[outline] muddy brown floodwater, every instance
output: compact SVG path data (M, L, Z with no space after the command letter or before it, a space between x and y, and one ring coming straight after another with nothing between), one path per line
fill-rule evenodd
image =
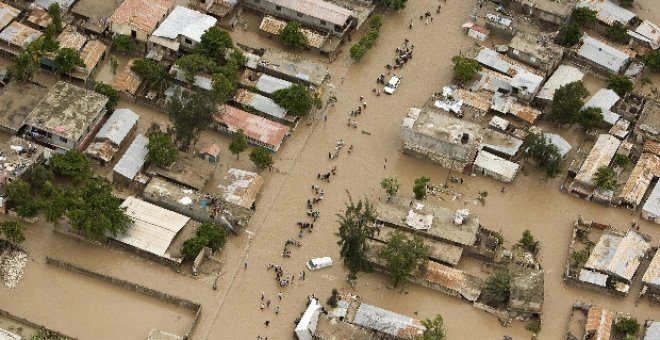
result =
M377 273L361 274L355 289L345 284L346 271L339 261L336 216L343 208L349 191L355 199L365 197L375 201L383 196L378 183L384 177L395 176L403 183L399 193L410 197L413 180L422 175L430 177L435 184L444 184L448 171L428 162L402 155L398 127L409 107L423 104L430 95L451 81L451 57L476 44L459 30L467 19L474 2L453 0L443 3L442 14L436 15L437 0L409 1L406 10L386 14L382 32L376 44L359 64L352 64L346 52L329 65L338 102L319 115L310 127L303 123L275 156L277 171L265 172L266 182L247 233L232 239L218 257L225 263L218 277L218 290L211 289L216 275L204 275L194 278L179 274L136 255L113 248L96 246L56 234L47 223L37 223L27 227L24 247L30 256L25 275L15 290L0 289L0 305L11 313L81 339L144 339L150 328L161 328L181 335L190 319L188 312L44 264L45 256L57 257L100 272L143 285L202 304L203 310L192 339L255 339L259 335L279 340L293 338L293 321L305 307L306 296L313 293L325 300L333 287L360 295L366 302L421 319L440 314L444 317L449 339L500 339L505 334L517 339L528 339L532 336L519 321L509 327L501 327L494 316L478 310L465 302L431 290L411 285L402 292L387 289L387 277ZM546 272L543 324L539 339L561 339L565 331L571 304L575 299L596 303L617 311L630 313L639 319L656 318L659 312L643 300L636 307L633 294L640 290L639 277L633 284L631 296L621 299L563 285L562 276L572 224L578 215L625 229L633 218L641 222L641 230L651 235L656 246L660 239L660 226L641 220L636 212L596 205L560 192L560 180L546 180L534 168L525 168L512 184L506 184L506 193L499 193L503 184L488 178L463 176L465 183L453 187L464 195L455 200L447 196L429 197L429 201L453 208L470 208L487 228L501 231L510 246L527 228L542 242L541 262ZM395 95L377 97L370 92L386 63L391 63L395 48L402 45L405 37L415 45L414 57L398 74L404 78ZM293 249L293 257L283 258L280 253L285 239L297 236L296 221L305 220L305 200L312 196L311 184L320 184L326 195L318 207L322 214L312 233L303 235L302 247ZM283 300L277 299L278 288L272 271L266 271L267 263L281 264L287 274L299 274L308 258L330 256L336 261L332 268L307 273L307 281L297 281L283 289ZM279 45L275 40L266 40L256 33L255 22L250 21L246 31L238 30L231 34L236 41L255 47ZM123 100L118 107L130 107L142 116L138 131L145 131L151 121L166 122L166 115ZM347 114L357 107L362 94L369 106L357 119L359 127L355 129L346 127ZM328 161L327 154L339 139L356 146L352 154L342 153L336 160ZM658 0L638 0L642 17L658 21L659 6L651 7ZM317 183L316 174L337 165L338 173L331 183ZM227 137L208 131L202 137L227 146ZM550 129L563 135L576 146L582 136L570 131ZM427 26L417 18L427 10L435 14L435 20ZM490 192L485 205L477 204L475 198L480 190ZM264 311L260 310L262 290L273 303ZM55 82L52 76L40 73L36 80L48 84ZM237 164L224 147L221 159L224 163ZM238 163L241 168L254 169L247 159L246 152ZM304 57L321 61L326 60L317 54L305 52ZM466 261L458 267L479 270L472 261ZM100 77L108 82L112 77L105 66ZM99 170L108 176L111 166ZM409 20L415 21L413 30L408 29ZM327 123L320 118L327 113ZM279 306L279 316L273 312Z

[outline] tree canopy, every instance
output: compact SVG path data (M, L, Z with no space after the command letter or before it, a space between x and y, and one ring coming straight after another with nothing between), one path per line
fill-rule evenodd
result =
M526 138L523 145L523 149L525 150L525 157L530 158L536 162L540 168L544 170L546 175L552 178L556 177L561 172L562 166L562 159L560 151L558 147L550 142L551 141L542 134L538 134L530 133Z
M383 189L386 193L389 201L392 197L396 195L400 186L400 184L396 178L392 177L388 177L383 179L380 184Z
M595 187L601 189L610 190L614 190L616 187L616 177L614 172L610 167L604 166L597 169L593 176L592 181Z
M446 333L444 329L444 322L442 316L439 314L437 314L434 319L428 319L421 320L421 324L425 327L425 329L422 335L415 338L415 340L442 340L446 339Z
M5 237L11 242L17 244L22 243L25 239L24 230L24 226L19 222L15 220L6 220L0 223L0 234L4 234Z
M147 155L147 160L149 163L157 165L164 168L169 166L174 162L175 162L178 156L178 151L171 138L168 134L161 132L153 132L149 137L149 141L147 145L148 154Z
M606 31L606 36L615 42L622 43L626 42L629 39L627 33L628 29L624 24L619 21L614 21L611 26L608 27Z
M388 238L386 245L381 250L377 256L383 260L388 271L394 288L401 286L404 287L408 282L409 276L413 274L424 267L428 261L430 247L424 243L423 239L419 236L415 235L410 239L402 232L398 230Z
M194 45L197 51L214 61L223 60L226 49L233 47L233 42L228 32L214 26L205 31L201 36L199 44Z
M367 242L367 238L371 237L379 230L373 223L376 217L376 211L374 206L365 198L364 200L360 199L357 203L353 201L351 196L348 195L349 202L347 203L343 214L337 214L339 225L339 238L338 245L341 246L340 255L350 272L349 278L354 278L357 273L361 271L371 271L371 266L367 258L367 252L369 248Z
M587 130L597 128L601 128L604 123L604 119L601 108L595 107L588 107L579 111L575 121L577 123Z
M196 235L185 241L184 242L181 251L185 258L195 258L204 247L208 247L214 252L223 247L226 242L226 234L224 229L215 223L206 221L200 224L197 228Z
M648 66L652 71L656 72L660 72L660 50L655 50L650 52L649 52L644 59L646 66Z
M209 95L192 92L183 92L180 99L175 96L168 101L167 108L168 115L175 128L177 141L183 145L187 145L191 144L192 140L198 137L199 133L213 122L213 117L215 113L215 103Z
M622 7L629 8L633 6L634 0L619 0L619 2Z
M415 198L419 200L422 199L426 198L427 192L427 184L430 183L430 178L422 176L422 177L415 179L414 185L413 187L413 191Z
M169 85L168 75L163 65L156 61L144 58L135 60L130 69L137 74L143 81L148 90L156 92L158 96L162 96Z
M272 95L274 101L283 108L287 110L287 114L294 116L303 116L308 114L314 106L314 98L307 87L299 84L294 84L286 88L275 91Z
M498 271L494 273L487 279L482 288L482 292L481 296L487 304L496 307L509 301L510 293L510 283L511 277L509 273L505 271Z
M352 45L349 50L351 58L355 61L359 61L374 44L379 36L380 28L382 27L383 23L382 17L379 15L375 15L370 19L369 24L369 31L362 37L358 43Z
M583 98L587 97L589 93L581 81L575 81L562 86L556 90L553 96L553 100L550 115L552 119L560 123L572 123L576 122L577 116L584 104Z
M577 24L571 24L563 27L559 32L555 39L555 43L564 47L571 47L578 43L581 36L580 30Z
M71 48L62 48L57 51L57 53L54 59L55 69L61 74L67 74L71 72L76 66L84 66L84 61L80 57L79 52Z
M372 0L372 2L383 7L394 10L400 10L404 8L407 1L408 0Z
M613 90L615 92L620 96L624 96L627 93L631 92L633 89L633 83L628 76L621 76L613 75L608 78L608 88Z
M131 52L136 49L136 44L134 40L130 37L126 35L122 34L115 34L112 45L118 52L123 53Z
M50 17L52 20L52 24L54 28L57 33L61 33L63 30L61 11L61 9L59 3L55 2L48 7L48 13Z
M451 59L453 64L453 76L460 84L464 84L470 82L476 78L478 74L482 67L476 60L470 58L459 56L455 56Z
M257 168L261 169L265 169L270 167L273 163L271 152L263 146L258 146L251 151L249 156L251 161L254 163Z
M578 25L583 26L591 25L595 23L597 19L597 12L587 7L577 7L573 12L573 19Z
M50 159L51 168L55 174L67 177L80 181L90 178L93 174L91 161L80 151L76 149L72 149L62 154L54 154Z
M231 153L236 155L238 161L240 153L247 149L248 144L247 139L242 129L240 129L232 134L232 140L229 145L229 149Z
M115 108L120 99L120 95L118 91L114 89L111 85L101 82L95 82L94 91L107 97L108 101L106 104L106 108L109 112L114 111Z
M522 235L522 237L518 242L517 244L525 250L532 253L537 253L539 246L539 242L535 240L533 236L529 230L525 230Z
M289 21L286 25L282 30L279 35L280 39L285 45L295 47L301 47L307 45L309 42L306 36L302 32L300 23L296 21Z
M640 325L636 318L629 317L625 317L620 319L615 323L614 327L617 332L628 335L636 335L640 329Z
M205 55L199 54L186 54L177 60L175 63L184 73L185 79L190 83L194 83L194 76L201 72L208 72L214 68L214 62Z

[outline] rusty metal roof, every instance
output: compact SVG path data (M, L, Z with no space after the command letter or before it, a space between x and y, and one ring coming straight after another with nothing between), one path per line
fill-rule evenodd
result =
M16 46L24 47L41 36L42 32L38 31L18 22L13 22L3 30L0 34L0 40Z
M491 104L492 94L485 91L473 92L468 91L462 88L459 88L454 92L454 96L459 99L463 100L464 104L471 107L481 111L486 112L490 109Z
M636 207L636 206L640 204L654 177L660 176L660 157L655 154L649 153L643 153L629 177L621 192L620 196L623 201Z
M127 64L122 71L115 76L112 86L114 88L118 91L122 91L130 94L135 95L142 81L131 69L134 60L130 60Z
M575 178L575 180L583 184L591 186L593 185L593 176L600 167L609 165L617 150L622 141L613 136L608 134L600 134L592 149L584 162Z
M43 28L47 27L52 21L52 19L46 11L40 8L34 8L30 13L27 19L27 21L33 24Z
M99 40L92 40L87 42L80 54L81 59L82 59L86 69L90 70L94 68L97 64L107 49L107 46Z
M302 14L307 15L332 24L342 26L346 23L349 18L353 15L353 11L326 1L320 0L267 0L275 5L283 7Z
M200 154L205 154L210 155L214 157L217 157L220 153L220 147L218 144L214 143L204 143L199 146L197 152Z
M649 140L648 140L644 143L643 148L643 152L646 153L652 153L652 154L660 156L660 143Z
M602 307L596 306L590 308L587 315L587 319L585 327L585 331L587 334L591 333L595 334L590 339L597 340L609 340L614 316L613 312Z
M470 280L463 271L449 267L433 261L429 261L426 270L426 276L425 278L428 282L436 284L440 286L458 293L469 301L476 301L481 292L480 285L474 280Z
M660 288L660 250L658 250L653 258L646 271L642 279L643 282L654 286Z
M259 28L263 31L269 33L277 35L283 30L287 23L286 21L280 20L270 16L265 16L262 21ZM301 31L308 41L307 45L316 48L320 49L324 45L326 41L326 36L309 29L305 28L301 28Z
M218 185L218 191L221 195L224 201L247 209L250 209L255 201L264 183L264 179L256 173L235 168L230 168L227 173Z
M155 30L159 23L167 14L171 3L167 0L152 0L148 1L138 0L125 0L115 11L109 19L110 24L127 25L136 28L149 34Z
M227 105L223 105L218 111L214 118L216 122L227 126L228 130L233 132L242 129L247 138L258 144L263 144L273 151L277 151L286 135L289 133L289 127L267 119Z
M79 52L85 43L87 39L84 35L74 30L67 29L60 34L56 39L59 44L59 48L69 48Z
M4 3L0 2L0 30L3 29L20 14L20 10L13 7Z
M530 106L525 105L514 102L511 106L510 113L524 121L528 123L533 125L542 113L538 110Z

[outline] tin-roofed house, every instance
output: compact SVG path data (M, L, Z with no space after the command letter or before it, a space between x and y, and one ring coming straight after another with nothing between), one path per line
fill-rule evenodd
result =
M238 15L242 12L242 8L238 4L238 0L193 0L188 4L193 8L209 14L217 18L220 26L233 29L237 19Z
M660 223L660 185L656 184L653 189L647 198L641 210L641 216L645 219L655 223Z
M2 2L0 4L0 32L11 23L22 11Z
M136 113L129 109L121 108L123 109L116 109L110 117L101 128L96 135L94 142L86 149L85 153L105 164L109 163L127 138L135 131L139 117Z
M24 135L37 141L66 150L86 147L91 133L97 131L100 126L100 122L106 111L106 104L108 100L106 96L60 81L53 86L48 94L29 115L24 123L28 126Z
M655 50L660 49L660 27L653 23L645 19L640 25L633 30L629 30L628 34L634 41L642 46Z
M660 299L660 248L655 254L647 268L642 278L642 282L644 286L643 290L644 294L651 294L656 296ZM658 331L658 335L660 335L660 328Z
M76 31L75 27L71 26L67 26L65 30L57 36L56 40L60 48L68 48L73 50L79 53L85 44L87 40L86 36ZM54 61L56 56L57 52L45 52L41 59L41 63L46 66L56 71L56 65Z
M620 115L612 111L621 98L613 90L609 89L600 89L584 104L581 110L591 107L600 109L604 121L609 125L613 125L620 119Z
M145 136L139 133L135 138L122 157L113 168L113 182L114 184L126 187L140 187L146 185L148 178L140 174L140 172L145 165L148 153L147 146L149 139Z
M544 27L556 30L563 25L567 21L575 7L575 0L568 0L560 2L552 0L539 0L532 2L525 0L504 0L500 2L508 9L530 17L538 24Z
M199 43L204 32L210 28L215 26L217 19L206 14L181 6L177 6L165 19L151 35L149 39L148 49L154 50L167 58L175 59L180 52L192 50L195 44Z
M516 175L519 169L519 164L510 161L506 159L502 158L484 150L480 150L474 162L473 173L475 173L494 178L503 182L512 182Z
M534 34L523 31L518 31L510 41L507 55L512 58L518 60L536 68L540 69L548 74L554 72L561 62L563 54L563 48L551 42L551 38L543 35Z
M348 322L370 329L378 334L380 338L403 339L410 339L421 335L425 329L419 320L414 319L407 316L396 313L371 305L365 303L361 303L355 312L353 320Z
M143 43L147 43L151 34L162 20L166 17L170 7L170 2L166 0L152 0L148 1L136 0L124 0L123 2L108 19L109 30L114 33L126 35L131 37L137 41Z
M581 44L577 52L577 57L584 62L595 72L607 76L612 73L616 74L620 74L624 72L630 63L631 57L626 53L606 43L585 34L581 39Z
M294 84L286 80L280 79L266 74L262 74L258 79L255 85L256 90L266 95L270 95L279 90L286 89Z
M620 193L621 204L633 210L641 203L644 196L653 181L660 176L660 155L657 154L660 149L660 145L653 142L647 141L644 145L643 152ZM651 199L652 194L647 201ZM653 200L650 201L652 205Z
M232 99L236 103L253 109L267 118L276 122L295 125L299 118L287 115L287 110L283 108L270 98L244 89L238 89Z
M660 321L647 320L645 323L644 336L643 340L655 340L660 339Z
M122 94L132 97L136 95L139 88L142 82L142 80L136 73L131 70L134 60L134 59L129 61L123 69L115 75L112 85L113 88Z
M0 32L0 49L12 55L17 55L32 42L41 36L42 32L34 29L18 22L14 21L6 27Z
M548 106L552 102L555 91L559 89L560 87L576 81L580 81L584 78L585 74L575 67L564 64L561 64L555 71L541 88L535 98L538 103L543 106Z
M605 26L612 26L615 21L617 21L627 26L633 23L637 17L636 14L620 6L609 0L579 0L576 6L578 8L585 7L595 11L598 22Z
M569 188L570 192L574 193L581 197L591 197L595 188L593 181L593 177L599 168L609 166L617 151L622 142L619 139L609 134L600 134L589 154L580 167L580 168Z
M36 83L28 82L11 82L0 91L0 105L3 109L0 112L0 129L14 135L20 133L25 124L25 120L48 92L48 88Z
M599 339L606 340L610 339L611 332L614 319L614 312L599 306L593 306L588 310L585 328L585 339Z
M217 113L214 117L214 125L217 130L228 133L233 133L239 130L242 130L251 144L265 147L273 152L277 152L286 136L290 133L289 127L267 119L227 105L224 105L219 108Z
M217 163L219 160L220 150L220 146L215 143L201 143L197 148L197 155L202 159L204 159L212 163Z
M99 64L105 57L107 49L107 46L99 40L88 40L80 53L80 57L83 61L83 66L75 66L71 74L72 77L85 81L96 71Z

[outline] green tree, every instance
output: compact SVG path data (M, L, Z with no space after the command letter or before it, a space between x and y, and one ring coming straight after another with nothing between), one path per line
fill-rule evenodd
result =
M537 334L541 331L541 324L540 320L536 319L532 320L526 324L525 328L531 332Z
M194 82L194 77L201 72L207 72L214 67L213 63L207 56L200 54L187 54L177 60L175 63L184 73L186 80L190 83Z
M626 76L621 76L613 75L608 78L608 89L612 89L615 92L620 96L624 96L627 93L631 92L633 89L633 82Z
M134 51L137 46L134 40L129 36L121 34L116 34L113 39L112 46L119 52L123 54Z
M660 50L656 50L649 52L644 59L645 61L646 66L648 66L652 71L656 72L660 72Z
M619 2L622 7L629 8L633 6L634 0L619 0Z
M396 178L392 177L388 177L383 179L380 184L383 189L387 194L388 198L387 196L388 201L394 196L396 195L400 186L400 184Z
M71 340L70 338L60 335L59 333L50 331L43 328L39 328L29 339L30 340Z
M583 98L587 97L589 93L581 81L576 81L562 86L554 92L550 116L554 120L562 124L569 123L575 123L578 115L584 103Z
M333 288L331 292L331 295L326 302L326 303L330 308L334 308L338 307L338 303L339 299L338 292L336 288Z
M619 319L615 324L614 327L617 332L627 335L636 335L640 329L640 325L636 318L628 317Z
M497 271L487 279L482 288L482 293L481 295L486 303L492 306L496 307L505 303L508 302L510 295L510 283L511 277L509 273L505 271Z
M200 38L200 42L195 46L197 51L214 61L219 61L225 56L225 49L233 47L233 42L228 32L224 31L217 27L213 26L206 31Z
M42 50L48 52L57 52L59 48L59 43L56 39L58 34L57 29L53 23L51 23L45 28L43 36L39 38L40 44Z
M626 42L629 39L627 33L628 30L624 24L619 21L614 21L612 25L607 28L606 35L610 39L615 42L622 43Z
M581 33L578 24L571 24L563 27L559 32L555 39L555 43L564 47L571 47L577 43L578 43L581 36Z
M158 96L162 96L169 85L168 75L163 65L151 59L137 59L132 63L131 70L134 72L144 81L145 85L148 90L156 92Z
M349 201L343 214L337 214L339 225L339 238L338 245L341 246L340 255L349 270L349 278L354 278L357 273L361 271L371 271L371 266L367 258L367 252L369 248L367 242L367 238L373 237L374 234L378 232L378 228L374 224L376 217L376 211L374 206L366 199L361 199L355 203L349 193L348 197Z
M604 124L604 118L602 114L602 110L597 107L588 107L579 111L575 121L577 123L587 130L589 130L597 128L601 128Z
M46 204L42 205L43 212L48 222L52 223L57 225L63 216L65 216L68 207L72 205L73 199L73 189L56 187L48 197Z
M55 67L58 72L63 75L69 73L77 66L84 66L84 61L80 57L79 52L71 48L62 48L58 50L54 60Z
M587 262L589 255L588 251L583 250L581 251L573 251L571 254L571 258L573 261L574 266L579 268Z
M583 27L588 25L592 25L596 22L597 18L597 12L587 7L577 7L573 12L573 20L579 25Z
M167 110L169 117L175 128L177 141L183 145L189 145L193 139L197 138L202 130L208 127L213 121L213 117L215 113L215 103L209 95L196 93L184 92L180 98L175 97L169 100L167 106Z
M361 60L366 53L368 49L363 45L358 43L352 45L349 50L350 55L353 60L357 61Z
M112 195L112 185L104 178L98 177L94 177L87 180L79 187L74 189L70 198L70 204L65 214L70 225L75 230L87 239L99 241L105 239L109 233L115 236L125 232L129 226L131 222L130 218L125 214L125 208L120 207L121 203L121 199Z
M117 70L119 66L119 60L118 58L114 56L110 56L110 60L111 70L113 75L116 74Z
M11 242L17 244L22 243L25 239L24 230L24 226L19 222L15 220L7 220L0 223L0 232L5 235L6 238Z
M464 84L470 82L476 78L479 72L482 68L480 64L475 60L470 58L459 56L455 56L451 59L453 63L453 76L460 84Z
M307 38L303 33L301 29L301 25L296 21L289 21L279 34L280 40L287 46L298 47L306 46L309 42Z
M417 271L423 269L427 263L430 250L430 247L424 243L423 239L419 236L415 234L412 238L408 238L404 233L398 230L388 238L386 245L381 250L378 255L386 264L386 267L390 275L391 281L394 287L405 287L411 275Z
M430 184L430 178L426 177L422 177L415 179L415 180L413 188L413 192L416 199L420 200L426 198L427 192L427 186L429 182Z
M518 245L524 249L525 250L530 252L535 253L539 250L538 249L539 242L535 240L533 236L529 230L525 230L522 235L522 238L518 241Z
M193 237L184 241L181 252L185 258L195 258L203 248L207 245L208 241L205 237Z
M147 161L152 164L155 164L161 167L165 168L169 166L174 162L175 162L178 156L178 151L171 138L168 134L160 132L154 132L149 137L149 141L147 145L148 154L147 155Z
M111 85L101 82L95 82L95 86L94 88L95 92L103 95L107 97L108 101L106 104L106 108L109 112L114 111L120 99L120 95L118 91L114 89Z
M254 163L257 168L261 169L265 169L270 167L273 163L271 152L263 146L258 146L251 151L249 156L251 161Z
M526 138L523 145L523 149L525 150L525 158L530 158L536 162L540 168L544 170L546 175L552 178L556 177L561 172L562 166L562 158L559 150L557 146L551 143L551 141L542 134L538 134L530 133Z
M248 145L247 139L242 129L240 129L232 134L232 140L229 145L229 149L231 153L236 155L239 161L239 154L246 150Z
M631 161L629 157L621 154L617 154L614 159L614 163L615 165L623 168L627 168L631 163Z
M51 168L55 174L67 177L80 181L92 177L92 164L82 152L76 149L73 149L61 154L54 154L50 159Z
M226 73L215 73L212 78L212 94L215 100L219 104L226 103L236 86L236 82L232 79L227 77Z
M439 314L437 314L434 319L425 319L420 322L425 328L425 329L422 335L415 338L415 340L442 340L446 339L446 333L444 327L444 322L442 316Z
M52 193L53 187L53 180L54 176L52 171L43 165L37 165L33 166L28 180L30 184L32 192L34 192L40 196L47 196Z
M17 214L22 217L33 217L37 215L39 210L37 202L33 197L31 191L31 187L29 183L20 178L18 178L5 185L3 189L4 195L7 201L7 207L16 211Z
M616 187L616 179L615 174L611 168L604 166L597 169L593 176L592 181L595 187L600 189L609 190L614 190Z
M52 24L55 29L57 33L61 33L63 30L61 11L59 4L56 2L51 4L48 8L48 13L50 17L52 20Z
M215 223L206 221L200 224L197 229L196 233L197 237L201 237L207 239L208 241L206 245L208 247L214 252L218 250L224 246L226 242L226 236L225 229Z
M407 1L408 0L372 0L372 2L383 7L394 10L400 10L404 8Z
M311 110L314 104L314 98L306 86L298 84L294 84L286 88L275 91L272 95L274 101L283 108L287 110L287 115L298 116L303 116L308 114Z
M31 43L14 58L13 62L8 71L9 74L12 79L19 82L26 82L31 81L34 75L40 66L40 59L43 54L43 39L39 38Z

